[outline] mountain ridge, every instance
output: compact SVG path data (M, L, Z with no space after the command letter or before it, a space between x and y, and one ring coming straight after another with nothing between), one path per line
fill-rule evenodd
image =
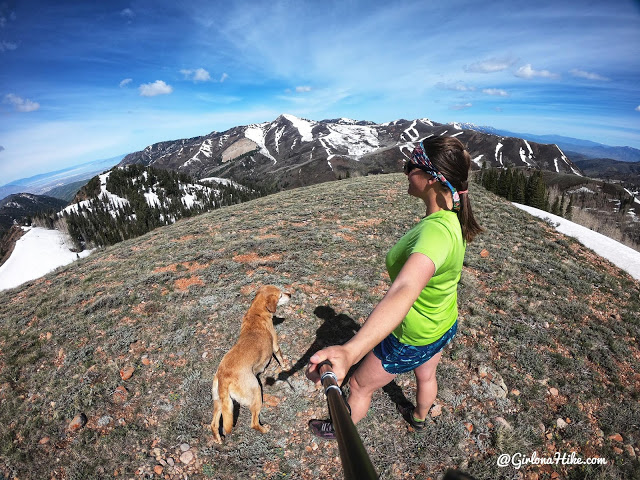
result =
M403 163L409 156L415 142L429 137L441 135L456 136L466 144L473 160L473 168L479 169L485 161L490 166L520 166L580 174L578 170L557 146L538 144L517 138L497 136L463 128L458 124L440 124L425 118L410 121L402 119L382 124L345 119L314 121L283 113L273 121L234 127L224 132L213 132L204 136L154 144L126 156L119 165L140 164L187 172L196 178L211 175L232 179L241 183L245 181L267 181L279 188L291 188L353 176L359 176L400 171Z

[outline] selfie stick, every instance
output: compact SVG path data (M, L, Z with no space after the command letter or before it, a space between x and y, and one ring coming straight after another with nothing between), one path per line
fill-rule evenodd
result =
M353 422L335 375L331 369L333 364L326 360L319 364L318 368L327 401L331 419L337 438L340 456L346 480L366 480L379 478L364 447L361 439Z

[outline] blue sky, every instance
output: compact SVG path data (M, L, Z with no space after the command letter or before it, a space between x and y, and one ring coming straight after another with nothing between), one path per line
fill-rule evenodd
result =
M518 132L566 135L612 145L640 146L640 3L633 1L415 1L193 1L137 0L122 2L0 0L0 183L89 161L139 150L154 142L202 135L236 126L273 120L283 112L314 120L343 117L379 122L426 117L438 122L470 122Z

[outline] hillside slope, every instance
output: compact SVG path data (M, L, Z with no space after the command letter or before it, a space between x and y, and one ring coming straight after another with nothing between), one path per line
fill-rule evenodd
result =
M327 415L323 394L305 379L302 372L311 353L322 345L345 341L353 334L389 286L383 259L391 245L425 212L418 201L406 195L406 177L396 174L364 177L291 190L190 218L103 250L19 288L0 294L0 472L10 478L151 478L162 474L174 478L341 478L337 445L317 442L307 431L307 420ZM404 374L374 397L370 414L357 426L381 478L436 478L446 467L459 466L479 478L551 478L631 478L638 473L640 366L640 284L584 247L474 184L472 191L478 218L488 231L469 246L459 292L460 330L438 368L439 392L435 419L423 436L408 430L393 402L415 394L413 375ZM221 446L211 444L211 378L222 356L237 337L241 319L257 288L266 282L285 286L294 292L291 303L277 311L276 331L290 368L278 376L272 364L263 375L265 405L261 418L272 430L263 436L249 428L249 412L241 408L236 428ZM582 458L605 457L608 465L495 466L500 453L546 456L575 452ZM129 366L134 375L122 380Z

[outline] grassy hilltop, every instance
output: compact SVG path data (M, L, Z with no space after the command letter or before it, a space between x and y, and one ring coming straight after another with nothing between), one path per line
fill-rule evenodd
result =
M16 289L0 293L0 478L39 479L141 478L296 479L342 478L337 444L317 441L307 432L307 420L327 416L323 393L304 378L303 369L311 352L326 344L345 341L356 331L389 286L383 259L391 245L424 213L422 203L406 195L406 179L401 173L344 180L283 192L188 219L106 249ZM640 283L578 243L474 184L471 195L477 216L487 231L468 247L459 293L460 330L438 368L439 392L433 423L423 435L410 430L394 408L404 394L413 401L415 384L411 373L398 376L396 382L374 396L370 414L357 426L381 478L438 478L446 468L458 466L480 479L639 478L640 416ZM276 330L290 369L278 376L274 360L263 376L265 406L261 418L272 430L263 436L249 428L250 412L241 408L236 428L220 447L211 443L211 380L219 361L237 337L241 319L257 288L267 282L293 289L292 303L278 309ZM544 456L575 452L580 458L605 457L609 465L564 465L496 467L500 453Z

